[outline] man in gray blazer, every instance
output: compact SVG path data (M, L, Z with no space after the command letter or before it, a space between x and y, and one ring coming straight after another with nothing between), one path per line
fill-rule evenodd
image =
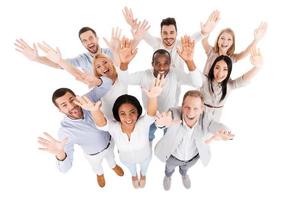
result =
M199 158L205 166L207 165L210 159L210 153L208 144L213 140L218 139L226 140L231 139L235 136L232 135L227 127L220 123L215 122L211 120L205 115L204 108L204 102L202 94L197 90L192 90L185 93L183 100L182 107L171 108L169 112L161 114L156 121L158 126L167 128L166 134L162 137L155 147L155 154L161 161L166 162L165 169L165 176L163 182L164 189L169 191L171 184L171 177L177 166L179 166L179 171L182 177L182 181L185 188L189 189L191 186L191 182L187 174L187 170L195 164Z

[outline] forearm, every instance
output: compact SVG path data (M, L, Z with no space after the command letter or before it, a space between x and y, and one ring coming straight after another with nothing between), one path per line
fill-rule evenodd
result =
M60 66L76 78L79 78L81 73L81 72L66 60L61 59L59 63L57 64Z
M47 65L54 68L58 69L62 69L61 68L59 65L59 64L53 62L46 57L39 56L35 61L42 64Z
M147 114L150 116L155 116L157 111L158 104L157 101L157 97L153 98L148 98L147 107Z
M245 50L239 53L234 55L234 59L237 61L238 61L244 58L250 53L250 49L256 45L257 44L256 40L253 40L248 46Z
M259 72L261 68L259 67L254 66L253 68L243 75L243 80L245 81L249 81Z
M196 66L193 59L191 60L185 60L186 66L187 64L188 69L190 72L196 70Z
M107 121L103 113L99 110L95 111L93 111L91 112L92 116L92 117L95 123L98 127L102 127L106 125L107 123Z

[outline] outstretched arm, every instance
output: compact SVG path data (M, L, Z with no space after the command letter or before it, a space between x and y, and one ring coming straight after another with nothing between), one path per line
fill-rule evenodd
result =
M119 53L119 49L121 41L121 29L118 27L112 29L111 38L109 42L106 38L103 38L108 47L110 48L113 54L113 60L115 65L118 66L120 65Z
M232 135L231 132L232 131L227 131L223 129L222 129L218 131L215 134L204 142L207 144L210 144L212 141L217 140L224 140L224 141L228 140L232 140L234 137L233 133Z
M41 43L38 43L38 47L45 53L47 58L53 62L56 63L76 78L76 80L83 82L83 83L88 85L89 87L93 87L101 84L101 80L100 80L96 77L86 72L83 72L76 68L68 62L62 58L60 50L58 48L54 49L49 45L45 42Z
M165 80L164 76L159 74L154 80L151 88L149 89L151 90L146 90L144 87L143 89L146 94L148 98L147 107L147 114L152 117L156 115L158 105L157 101L157 97L161 94Z
M101 101L99 101L95 103L91 102L89 98L85 96L81 97L77 96L76 99L75 104L76 104L82 108L91 112L93 119L95 123L98 127L104 127L107 123L107 121L104 115L100 109L101 107Z
M250 60L253 66L253 68L248 71L248 72L243 75L243 80L248 81L249 81L259 72L262 67L263 63L263 58L260 52L260 50L254 47L250 49L250 53L251 55Z
M64 147L68 141L68 139L66 138L61 141L59 141L55 139L49 134L45 132L44 133L44 137L38 137L38 143L42 146L38 149L41 150L46 151L56 156L57 159L61 161L65 160L67 156L65 150L64 152Z
M50 66L51 67L59 69L61 68L58 64L53 62L46 57L40 56L38 55L38 51L36 46L34 43L32 47L27 44L23 39L17 39L15 43L15 47L16 51L20 52L21 53L27 58L32 61L33 61Z
M196 68L196 66L194 62L193 57L194 51L195 41L190 38L191 37L186 35L183 37L181 37L181 48L177 48L177 52L179 55L185 62L187 66L189 71L194 71Z
M121 71L126 71L128 68L128 66L131 61L135 56L137 53L137 49L138 48L134 47L133 41L123 37L121 43L119 50L120 66Z
M219 21L220 19L220 12L217 10L216 10L212 12L209 17L205 24L204 25L201 21L201 34L203 39L202 40L202 45L206 53L206 55L209 51L209 50L211 47L208 42L208 37Z
M255 28L254 34L254 38L253 40L247 48L243 51L237 54L234 54L233 57L234 60L238 61L242 59L247 56L250 52L251 48L254 48L257 44L264 36L267 30L267 23L265 22L261 22L260 26L256 29Z

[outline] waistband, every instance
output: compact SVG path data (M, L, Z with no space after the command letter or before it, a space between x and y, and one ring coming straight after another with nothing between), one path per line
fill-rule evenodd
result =
M102 152L107 149L108 149L109 145L110 147L111 141L111 136L110 134L108 143L106 147L100 151L92 154L89 154L87 155L94 156Z
M210 108L222 108L224 106L214 106L204 103L204 105Z
M191 160L185 161L181 160L172 155L171 156L178 161L187 163L190 162L196 158L199 157L199 153L197 153L197 154L190 159Z

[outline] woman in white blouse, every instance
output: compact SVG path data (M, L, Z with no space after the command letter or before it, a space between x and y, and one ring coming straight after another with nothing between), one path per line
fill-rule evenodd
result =
M154 81L153 85L149 91L144 89L144 92L148 95L147 113L143 116L141 116L142 112L142 108L138 100L134 96L128 95L122 95L118 97L113 106L113 114L116 121L112 121L106 118L100 110L101 102L94 104L85 97L78 98L78 104L83 108L91 111L94 120L99 129L109 131L118 149L121 162L131 171L133 188L144 187L146 182L146 174L148 166L151 160L152 155L150 143L148 137L149 127L154 122L157 109L157 97L161 92L164 81L164 77L159 75ZM141 171L140 172L140 177L139 179L136 168L137 164L140 164Z

